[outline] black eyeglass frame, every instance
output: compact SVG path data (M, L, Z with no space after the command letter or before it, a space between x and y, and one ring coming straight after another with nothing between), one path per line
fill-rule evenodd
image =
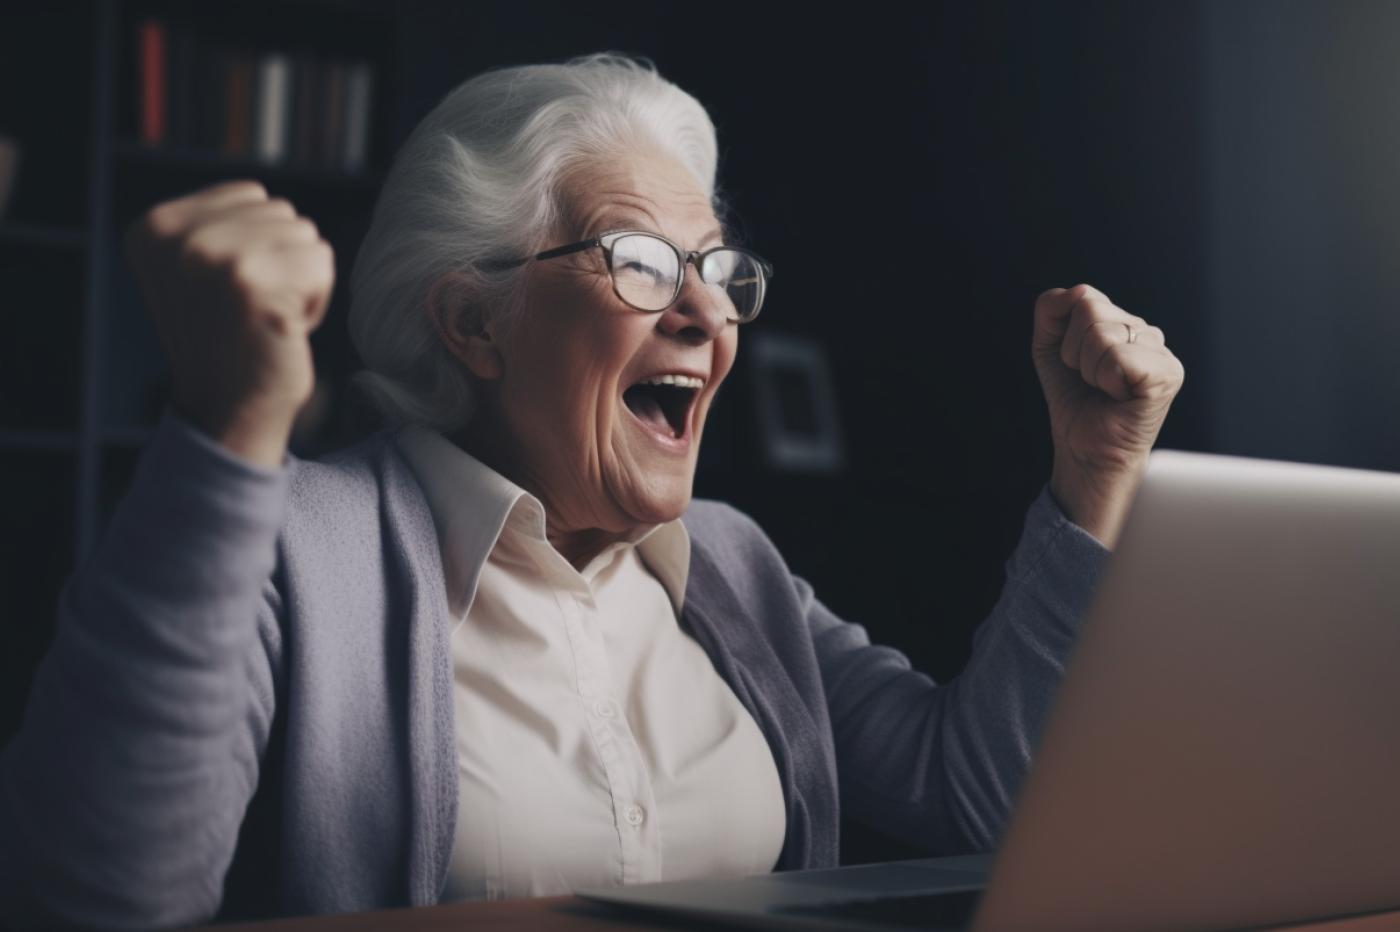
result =
M746 255L756 263L762 274L760 293L755 310L748 318L730 317L729 322L747 323L756 319L766 299L768 285L774 273L772 264L747 248L722 244L703 251L697 250L686 251L666 237L652 231L624 229L605 232L589 239L549 249L528 257L510 260L502 260L491 263L491 268L502 271L517 267L533 260L546 260L576 253L595 246L603 250L614 292L626 305L644 313L660 313L673 306L683 290L687 264L694 264L698 275L705 258L718 251L734 251ZM612 242L623 235L642 235L658 239L671 247L677 256L679 272L675 293L666 305L659 309L639 308L620 294L613 270Z

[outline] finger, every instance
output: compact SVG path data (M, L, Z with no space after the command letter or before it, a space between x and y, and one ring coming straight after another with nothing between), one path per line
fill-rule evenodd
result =
M1032 347L1033 353L1042 354L1057 353L1068 325L1067 314L1077 296L1070 296L1070 290L1063 288L1051 288L1038 296L1034 305Z
M319 326L329 305L335 278L334 254L332 248L322 240L309 243L299 243L261 250L248 260L248 267L241 273L252 279L251 285L272 296L270 303L281 312L295 318L297 323L309 332Z
M147 213L145 220L150 231L159 237L169 237L182 235L212 211L224 210L239 205L268 201L267 189L259 182L250 180L241 180L222 183L158 205Z
M1115 321L1146 325L1098 293L1087 293L1072 306L1066 332L1059 348L1060 360L1068 367L1078 370L1082 368L1083 341L1096 329ZM1118 327L1120 333L1126 337L1127 328Z
M1115 346L1107 352L1094 370L1092 384L1119 401L1171 397L1179 390L1184 378L1184 368L1175 356L1163 348L1123 343Z
M273 198L264 200L247 200L201 207L193 222L198 223L206 222L216 218L277 219L293 219L297 217L295 207L286 198Z
M270 246L295 245L317 241L320 235L314 224L306 218L264 217L247 217L235 215L211 222L194 230L183 244L184 252L214 262L236 258L244 252Z
M1094 373L1104 354L1115 345L1156 345L1154 337L1147 333L1146 322L1130 315L1096 320L1083 333L1076 359L1078 371L1090 374Z
M1059 354L1075 305L1087 296L1095 297L1107 301L1107 295L1087 284L1080 284L1068 289L1054 288L1042 293L1036 300L1032 345L1034 354L1047 356Z
M242 231L245 235L244 243L253 242L275 246L313 243L322 239L315 223L308 218L299 216L285 217L281 216L261 217L256 216L239 221L245 224ZM230 228L230 232L236 235L240 230L235 226Z
M314 236L318 234L314 223L307 218L299 217L288 201L278 200L242 204L208 212L195 219L188 236L191 240L197 236L205 238L205 244L224 251L240 249L246 243L271 238L301 240L309 232Z
M319 240L308 248L314 253L309 259L316 267L323 283L321 290L313 294L307 304L307 315L306 319L308 331L313 331L320 325L328 309L332 297L336 272L333 248L323 240Z

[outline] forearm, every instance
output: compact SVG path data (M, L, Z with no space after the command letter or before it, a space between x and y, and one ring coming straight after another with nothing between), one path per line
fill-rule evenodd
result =
M183 426L166 420L149 448L135 482L96 555L71 578L63 593L54 643L36 674L22 729L0 755L0 840L6 859L25 866L26 878L1 881L5 916L13 917L24 899L43 911L43 922L146 926L188 922L213 915L241 816L257 776L246 746L270 712L269 683L250 683L249 659L258 651L258 614L275 559L275 544L287 493L285 471L256 469L196 441Z
M813 599L808 614L826 683L841 771L842 803L849 815L941 855L993 848L1002 831L1092 593L1106 550L1082 529L1070 523L1045 491L1029 509L1024 533L1007 566L1007 580L1000 598L978 631L972 657L960 676L942 686L911 668L906 658L892 648L870 645L862 627L840 621Z
M962 674L947 687L955 690L956 702L950 704L943 723L942 748L949 777L953 814L966 838L982 850L994 846L1005 826L1061 680L1108 553L1101 543L1062 513L1046 489L1029 509L1024 534L1007 564L1007 579L998 601L976 634L973 653Z

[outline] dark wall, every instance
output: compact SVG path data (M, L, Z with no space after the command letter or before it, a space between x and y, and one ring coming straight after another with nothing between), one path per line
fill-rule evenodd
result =
M284 22L299 42L390 49L379 102L378 168L426 112L457 83L491 66L546 61L607 49L644 55L707 106L720 132L722 186L737 209L749 244L779 269L768 306L745 338L768 332L815 338L829 355L846 447L846 470L827 476L775 472L761 458L745 352L711 417L696 493L728 500L755 516L824 601L941 680L958 673L974 629L995 600L1027 506L1048 477L1051 439L1029 352L1032 301L1042 289L1090 281L1127 309L1163 327L1188 373L1159 445L1400 470L1400 383L1391 358L1397 341L1400 127L1397 7L1374 2L1240 3L1160 2L932 3L917 11L869 3L829 16L755 4L373 2L304 0L290 5L199 7L199 16L251 37ZM344 333L348 267L375 191L278 174L273 185L344 236L340 293L317 341L318 371L339 379L357 366ZM8 585L32 584L27 567L66 565L74 556L69 513L16 498L6 509ZM137 308L106 321L110 380L145 366L154 344ZM113 230L143 207L172 166L159 161L125 170L136 183L113 192ZM85 55L53 28L36 32L28 54L57 61ZM9 79L0 88L1 115L37 113L33 85ZM89 165L66 144L48 170L71 172L76 206ZM53 474L64 489L74 480L32 456L22 467L7 451L9 477ZM6 638L35 654L47 616ZM103 496L119 496L122 472L103 474ZM199 184L240 169L204 163ZM7 9L0 30L20 35L21 17ZM52 605L57 590L46 578L38 604ZM132 290L124 272L111 270L113 288ZM81 19L108 4L78 2ZM150 0L150 10L196 8Z
M1211 94L1203 103L1208 153L1209 330L1218 387L1212 411L1218 443L1227 453L1400 471L1400 260L1400 16L1400 5L1372 0L1339 3L1253 2L1212 4L1205 19Z
M778 268L769 305L745 336L768 330L816 337L829 353L847 448L847 471L833 478L774 473L758 457L741 336L740 363L706 434L721 452L705 459L696 494L727 499L755 516L828 605L910 653L919 666L944 679L963 664L972 629L994 602L1027 505L1049 476L1048 422L1029 353L1032 301L1044 289L1089 280L1126 308L1163 326L1190 374L1162 443L1193 449L1209 448L1202 337L1204 195L1199 103L1200 19L1193 4L935 4L924 10L796 18L775 8L719 6L703 17L680 5L526 3L489 9L426 3L405 20L403 135L450 88L488 66L560 59L605 48L645 55L709 109L721 138L721 183L737 207L750 243Z

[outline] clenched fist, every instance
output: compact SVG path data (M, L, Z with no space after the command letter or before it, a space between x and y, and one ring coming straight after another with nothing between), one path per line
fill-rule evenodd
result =
M263 466L281 465L293 421L315 386L309 336L325 315L334 283L334 254L311 221L298 215L288 201L270 198L261 184L250 180L216 185L153 207L127 230L126 249L172 367L174 410L233 453Z
M1184 380L1184 366L1166 345L1162 330L1120 308L1098 289L1082 284L1069 289L1057 288L1044 292L1035 303L1032 354L1048 406L1055 450L1050 489L1070 517L1111 549L1115 543L1165 417Z

